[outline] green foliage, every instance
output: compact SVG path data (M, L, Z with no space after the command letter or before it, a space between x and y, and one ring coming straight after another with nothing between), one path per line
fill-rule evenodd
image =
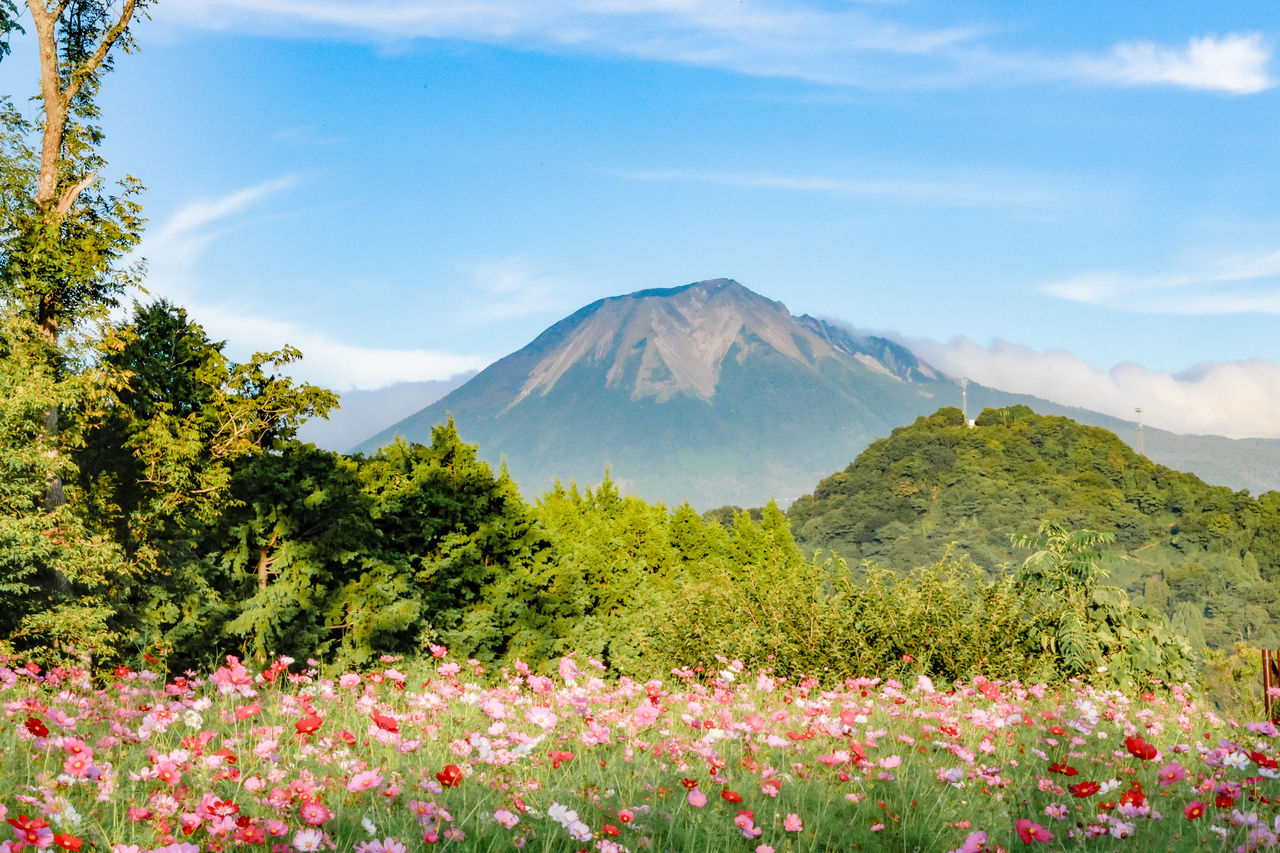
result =
M49 660L108 648L117 638L106 621L110 611L103 601L130 571L119 548L84 522L83 495L72 489L66 501L54 504L47 500L49 484L75 473L69 454L83 441L82 431L73 427L54 434L46 428L49 409L96 410L112 391L106 371L61 372L52 365L48 345L33 323L10 305L0 309L0 589L5 605L0 615L0 638L7 638L15 648Z
M1041 417L1024 406L984 410L970 429L948 408L894 431L890 438L874 443L848 468L822 481L813 494L797 500L788 513L797 538L807 553L828 549L852 561L871 559L900 573L937 561L950 547L992 571L1015 560L1014 543L1025 543L1032 519L1046 520L1061 530L1090 529L1115 538L1122 560L1111 565L1112 581L1137 603L1171 619L1182 604L1200 605L1200 634L1211 648L1229 648L1238 639L1280 645L1280 492L1252 498L1246 493L1205 485L1196 477L1167 469L1135 454L1112 433L1058 417ZM1083 666L1084 658L1073 641L1082 635L1063 624L1060 640ZM1184 611L1180 624L1195 632L1194 620Z

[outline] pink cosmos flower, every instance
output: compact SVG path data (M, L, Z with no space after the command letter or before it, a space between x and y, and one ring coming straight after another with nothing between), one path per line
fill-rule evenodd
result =
M790 832L801 832L803 828L801 819L798 814L792 813L788 813L784 819L783 824L784 830Z
M1015 829L1024 843L1030 844L1034 841L1040 841L1045 842L1053 840L1054 835L1042 826L1027 819L1020 819L1015 822Z
M697 808L703 808L707 803L707 798L696 786L689 791L687 798L688 803Z
M318 826L326 822L333 816L326 806L319 802L312 800L303 803L300 807L300 814L304 822L311 826Z
M1188 771L1175 761L1163 766L1157 772L1158 785L1167 787L1170 786L1186 777Z
M1048 806L1046 806L1044 812L1046 816L1059 820L1065 819L1069 814L1067 806L1061 803L1053 803Z
M357 686L361 681L361 676L355 673L346 673L339 678L339 685L343 688L351 688Z
M756 849L756 853L775 853L774 848L766 844L760 844Z
M156 768L156 778L164 782L171 787L175 787L180 783L182 774L178 767L173 762L165 760L159 763Z
M510 829L514 827L519 823L519 819L515 814L508 810L504 809L500 809L494 812L494 819L505 828Z
M87 776L91 762L84 755L72 755L64 761L63 767L65 772L74 778L83 778Z
M949 853L981 853L987 845L987 835L984 831L979 830L968 835L961 847L957 848Z
M650 703L646 702L640 705L633 714L633 720L639 726L647 726L655 722L659 719L660 714L659 710Z
M355 793L366 791L376 787L382 784L384 780L382 776L375 771L367 770L356 774L350 779L347 785L348 792Z

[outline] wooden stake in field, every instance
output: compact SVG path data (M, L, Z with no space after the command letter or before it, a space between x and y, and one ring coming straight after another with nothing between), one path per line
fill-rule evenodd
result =
M1280 688L1280 650L1262 649L1262 677L1264 697L1264 706L1267 719L1277 721L1280 716L1280 702L1271 695L1272 688Z

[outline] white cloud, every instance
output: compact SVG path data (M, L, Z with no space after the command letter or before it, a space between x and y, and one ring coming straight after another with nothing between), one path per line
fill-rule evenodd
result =
M696 181L728 186L752 187L875 199L904 204L924 203L958 207L1016 207L1043 204L1057 200L1058 192L1028 188L1025 181L1011 182L998 179L874 179L846 179L817 176L790 176L765 173L732 173L677 170L656 170L650 171L614 173L620 178L651 181Z
M1222 257L1184 269L1145 275L1115 271L1090 272L1042 286L1042 290L1051 295L1077 302L1145 313L1186 314L1280 313L1280 251Z
M965 376L979 383L1013 393L1023 393L1132 420L1135 407L1142 406L1145 424L1180 433L1224 435L1233 438L1257 437L1280 438L1280 365L1263 359L1201 364L1179 373L1155 372L1135 363L1123 363L1107 371L1098 370L1066 350L1036 351L1028 347L999 340L984 348L962 337L943 343L925 339L902 339L918 356L952 376Z
M759 76L793 78L831 84L861 86L948 86L980 79L997 81L1077 78L1119 85L1167 84L1240 93L1256 92L1273 85L1266 69L1272 50L1257 33L1193 38L1185 50L1143 43L1117 45L1108 56L1076 58L1002 53L981 42L993 28L959 23L924 28L892 19L892 4L820 4L798 0L492 0L177 0L157 6L153 17L188 26L287 35L335 35L388 42L417 38L455 38L527 49L567 50L708 67Z
M286 369L293 377L341 391L355 389L378 389L398 383L446 379L462 372L483 368L490 360L474 356L420 349L406 350L362 347L339 341L287 319L268 319L229 300L212 300L194 268L200 256L218 236L246 223L267 200L296 183L287 177L239 190L217 198L195 201L180 209L141 243L137 254L148 259L147 289L152 296L163 297L186 308L214 340L227 340L230 352L243 358L254 352L271 352L290 344L303 351L304 359Z
M1146 42L1118 45L1107 59L1081 61L1080 73L1125 85L1168 84L1240 94L1256 93L1272 87L1274 82L1268 71L1273 50L1258 33L1232 34L1219 38L1212 36L1191 38L1185 50L1170 49Z

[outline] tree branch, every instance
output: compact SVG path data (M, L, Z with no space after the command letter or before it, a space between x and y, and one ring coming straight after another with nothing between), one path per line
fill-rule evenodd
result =
M76 96L83 81L94 73L112 47L128 28L137 0L126 0L124 5L116 22L104 35L94 53L77 68L73 70L64 95L68 103Z
M96 171L91 173L78 183L66 189L56 208L58 219L61 220L65 218L69 212L71 207L82 192L96 179L97 174Z

